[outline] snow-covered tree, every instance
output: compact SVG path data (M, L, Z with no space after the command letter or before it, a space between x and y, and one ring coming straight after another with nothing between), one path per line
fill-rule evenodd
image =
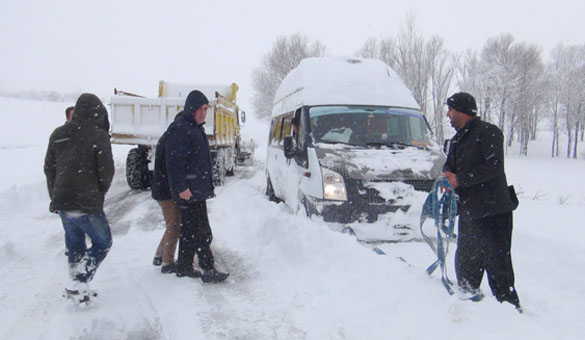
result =
M310 43L308 37L302 34L298 33L289 36L281 36L277 38L272 47L271 51L264 55L261 65L252 71L252 84L253 92L252 105L255 111L256 116L260 118L270 117L275 93L278 87L287 74L299 64L302 59L309 57L318 57L326 55L326 46L318 41Z
M566 153L566 157L577 157L578 136L583 127L585 104L585 46L565 46L560 44L551 53L552 61L549 65L549 69L554 76L553 109L553 124L555 136L553 143L553 157L558 155L558 134L562 127L568 138ZM554 150L556 142L556 151Z
M445 49L442 38L434 37L426 44L426 52L429 63L430 81L429 85L431 102L429 106L428 111L432 110L432 114L431 124L434 129L436 140L441 143L444 141L445 109L445 103L447 98L450 94L456 69L456 60L452 53Z
M358 57L376 58L381 60L394 69L411 92L432 126L436 138L441 144L444 139L444 119L445 115L444 104L451 87L455 69L455 59L450 51L445 50L442 37L434 36L428 41L417 31L415 17L412 15L408 15L404 24L396 38L383 38L379 41L370 37L356 53Z

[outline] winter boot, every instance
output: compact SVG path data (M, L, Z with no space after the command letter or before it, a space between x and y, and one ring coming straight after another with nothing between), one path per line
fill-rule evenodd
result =
M176 273L176 267L175 263L163 263L161 267L161 273L163 274Z
M191 267L190 269L185 270L181 270L178 268L176 268L176 276L178 277L182 277L199 278L202 276L200 271L197 270Z
M458 293L458 298L461 300L469 300L474 302L478 302L482 300L484 296L483 292L478 287L477 289L460 287L457 291Z
M206 283L218 283L224 281L229 275L229 273L220 272L218 271L214 268L212 268L212 269L204 271L201 277L203 282Z
M153 259L152 265L153 264L155 266L160 266L162 263L162 256L155 256Z
M64 289L63 297L70 299L75 305L89 305L90 301L91 292L87 283L78 281L74 279L70 279L66 284L65 291Z

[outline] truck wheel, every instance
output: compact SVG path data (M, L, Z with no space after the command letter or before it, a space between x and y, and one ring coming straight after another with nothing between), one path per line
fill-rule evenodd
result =
M129 187L133 189L143 190L152 186L152 174L148 168L148 161L147 157L148 151L146 148L134 148L129 151L126 163L126 177Z
M225 170L222 163L220 162L216 162L213 166L212 171L212 175L213 185L216 186L221 186L224 184L225 180Z
M267 175L267 183L266 194L269 200L270 201L278 203L280 203L282 200L277 197L274 192L271 182L270 178Z

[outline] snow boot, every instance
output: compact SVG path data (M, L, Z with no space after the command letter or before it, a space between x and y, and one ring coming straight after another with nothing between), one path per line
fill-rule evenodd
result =
M178 277L182 277L199 278L202 276L200 271L196 270L197 269L192 268L185 270L179 270L177 267L176 270L176 276Z
M74 305L79 306L86 306L90 304L92 295L94 297L98 296L96 292L89 289L89 285L87 283L78 281L73 279L68 282L64 291L63 297L68 299L72 301Z
M458 291L457 289L458 294L458 298L461 300L469 300L474 302L478 302L482 300L484 297L484 295L480 288L475 289L471 288L467 288L459 287Z
M176 273L177 269L176 268L176 264L174 263L165 263L167 264L162 264L161 269L161 273L163 274Z
M91 301L90 295L88 291L78 290L72 290L65 288L65 290L63 296L64 297L71 300L72 301L74 305L82 306L84 305L88 305L92 302Z
M162 256L155 256L153 259L152 265L153 264L155 266L160 266L162 263Z
M203 282L206 283L218 283L224 281L229 275L229 273L220 272L218 271L214 268L212 268L212 269L204 271L201 277Z

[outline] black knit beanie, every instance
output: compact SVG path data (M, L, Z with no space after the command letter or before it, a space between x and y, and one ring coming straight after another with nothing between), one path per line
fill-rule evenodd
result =
M455 94L448 98L446 103L449 107L454 109L459 112L464 113L471 116L475 116L477 113L477 107L476 102L473 96L468 93L462 92Z
M188 114L190 115L192 114L203 105L208 104L209 102L206 96L201 92L197 90L192 90L189 94L186 99L184 107L184 111Z

